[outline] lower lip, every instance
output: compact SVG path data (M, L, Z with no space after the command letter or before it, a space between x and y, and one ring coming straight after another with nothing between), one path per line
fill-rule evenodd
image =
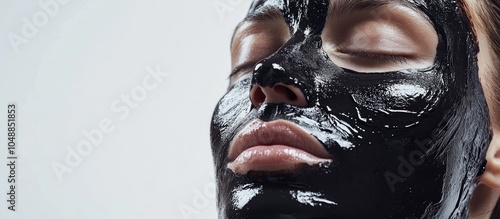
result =
M250 171L274 172L276 171L293 170L301 164L307 164L311 166L332 161L331 159L327 159L319 158L302 150L282 145L274 145L272 146L255 146L244 151L232 162L228 163L228 168L238 174L245 175Z

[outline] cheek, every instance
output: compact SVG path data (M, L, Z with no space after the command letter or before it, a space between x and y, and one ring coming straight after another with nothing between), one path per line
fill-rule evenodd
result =
M332 88L330 93L323 95L324 103L331 108L333 112L340 112L350 118L353 122L383 129L388 128L409 128L419 124L422 119L432 115L435 110L439 108L438 103L442 100L446 90L441 82L439 74L433 73L385 73L383 74L345 74L335 80L342 81L338 84L330 85Z
M233 86L223 97L219 102L217 106L213 117L212 124L212 132L218 132L219 140L222 145L227 144L231 139L233 132L238 128L242 121L246 118L249 113L251 109L251 104L249 96L249 92L250 88L251 78L247 76L247 78L242 79Z
M428 101L428 97L433 97L431 89L417 84L396 83L394 84L384 84L358 91L352 95L357 104L365 108L387 114L394 112L405 112L409 114L420 114L425 113L426 109L433 103Z
M421 116L429 113L435 106L439 99L437 96L438 92L424 86L413 84L398 83L389 85L381 85L377 87L360 91L352 96L357 105L358 115L359 119L370 125L386 128L409 128L419 124Z

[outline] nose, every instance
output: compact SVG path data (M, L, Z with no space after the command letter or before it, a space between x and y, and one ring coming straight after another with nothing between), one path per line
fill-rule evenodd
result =
M290 85L286 85L281 83L275 85L272 87L264 87L256 85L253 85L250 95L251 101L254 106L259 106L264 103L272 103L279 104L281 103L293 105L301 107L306 107L307 103L305 98L301 90L294 86Z
M260 63L256 65L254 73L254 79L250 94L251 101L254 106L258 107L264 103L285 104L294 105L300 107L306 107L307 103L306 98L300 88L292 84L285 84L281 78L290 78L286 77L284 68L275 63L271 64Z

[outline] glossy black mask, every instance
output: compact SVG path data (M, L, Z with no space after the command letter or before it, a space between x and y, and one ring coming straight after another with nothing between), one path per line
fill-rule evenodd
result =
M233 84L215 109L211 129L211 139L218 186L218 205L220 218L463 218L467 216L469 198L477 182L491 136L488 124L488 112L478 77L476 60L477 48L466 16L455 1L416 0L407 2L426 14L433 23L439 38L435 64L430 68L371 74L361 73L337 67L322 50L321 32L324 25L329 3L320 1L255 1L251 7L250 13L266 5L273 5L281 11L291 30L292 38L272 55L258 62L253 74ZM281 119L298 124L319 140L334 158L334 162L327 166L305 167L296 175L260 174L239 175L226 168L229 143L237 132L254 119L269 121ZM253 106L249 98L249 91L252 85L271 86L277 83L292 84L300 88L306 97L308 106L304 107L282 104L264 104L258 107Z

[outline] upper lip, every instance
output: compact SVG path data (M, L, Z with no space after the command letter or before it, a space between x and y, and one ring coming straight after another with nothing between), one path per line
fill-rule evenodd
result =
M264 122L260 120L254 120L242 129L234 138L229 147L228 157L230 161L233 161L244 151L255 146L260 146L284 145L304 151L319 158L330 159L330 155L319 141L294 123L283 120L279 120L268 122Z

